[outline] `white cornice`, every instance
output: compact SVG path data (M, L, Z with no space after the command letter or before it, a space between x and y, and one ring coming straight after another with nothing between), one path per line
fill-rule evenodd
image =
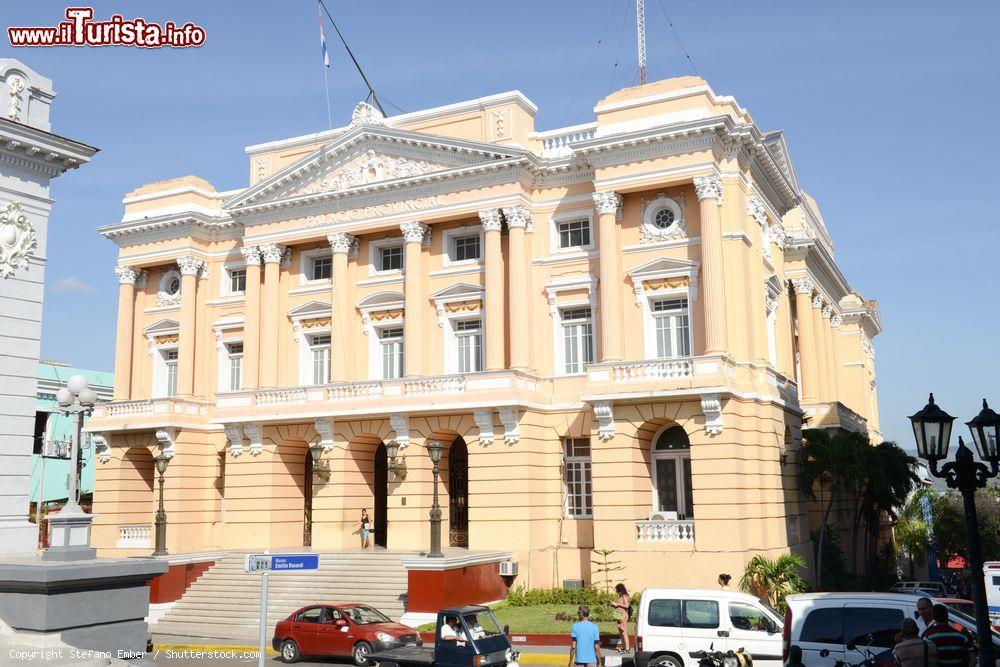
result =
M130 196L127 196L122 199L122 204L131 204L185 194L196 194L205 198L224 200L232 197L243 191L243 189L236 189L222 192L205 190L196 186L185 186L182 187Z
M0 118L0 161L30 171L52 178L69 169L75 168L87 162L99 149L70 139L4 118Z
M732 96L717 96L710 86L704 84L626 100L594 106L594 114L600 114L660 102L684 98L706 93L711 103L716 104L724 104L729 103L734 104L740 113L747 114L746 110L738 105Z

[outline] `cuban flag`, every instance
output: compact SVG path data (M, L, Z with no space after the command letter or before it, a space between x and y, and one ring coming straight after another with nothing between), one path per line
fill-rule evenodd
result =
M326 68L330 68L330 62L324 32L322 19L321 18L320 25L321 45L322 49L323 61Z

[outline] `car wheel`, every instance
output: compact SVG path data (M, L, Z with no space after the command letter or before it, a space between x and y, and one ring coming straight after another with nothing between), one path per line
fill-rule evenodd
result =
M682 662L676 657L669 655L662 655L649 662L649 667L683 667Z
M368 667L370 661L370 657L372 653L372 647L368 642L362 641L355 644L352 655L355 664L359 667Z
M286 639L281 643L280 651L282 660L287 663L293 663L298 661L301 657L299 649L295 641L290 639Z

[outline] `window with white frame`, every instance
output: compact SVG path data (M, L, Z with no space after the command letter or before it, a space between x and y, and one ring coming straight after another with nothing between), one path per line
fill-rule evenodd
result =
M164 364L164 379L163 392L164 396L173 396L177 394L178 372L178 350L175 348L161 351Z
M402 327L386 327L378 330L378 339L381 362L381 379L393 379L403 377L403 337L404 331Z
M482 340L482 323L480 319L469 319L467 320L457 320L452 322L456 346L455 346L457 357L457 369L459 373L481 372L483 365Z
M650 304L650 308L656 345L656 358L670 358L685 357L690 355L690 340L689 307L687 298L652 298Z
M564 363L563 370L566 374L583 373L585 365L593 362L594 354L594 342L592 312L590 307L579 307L575 308L565 308L560 311Z
M225 293L230 295L237 294L241 294L246 291L247 277L246 268L226 268L227 283Z
M308 279L311 281L330 280L332 276L332 258L327 252L323 255L317 256L309 258L309 270Z
M377 249L376 264L376 270L380 272L395 271L399 271L403 269L404 249L402 245L380 247Z
M451 237L450 258L452 262L471 262L478 261L481 256L481 243L480 236L478 235L460 236Z
M559 249L585 248L591 245L591 227L589 219L583 219L581 220L566 221L557 223L558 245Z
M327 334L314 335L309 337L309 344L311 359L311 378L312 384L319 385L329 383L331 344L331 336Z
M679 520L694 519L690 446L689 438L682 427L675 425L666 427L657 434L653 441L651 458L653 471L653 512L674 516Z
M593 512L591 469L591 454L589 438L563 438L564 454L564 475L565 517L573 519L592 518Z
M227 369L225 388L230 391L238 391L242 388L243 342L235 342L225 344Z

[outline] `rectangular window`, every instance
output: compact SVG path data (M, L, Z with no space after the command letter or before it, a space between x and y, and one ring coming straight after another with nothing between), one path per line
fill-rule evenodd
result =
M718 602L711 600L685 600L683 603L683 626L687 628L709 629L719 628L719 607Z
M164 351L163 356L165 363L166 376L165 389L165 396L175 396L177 391L178 371L178 351L174 349Z
M327 384L329 380L331 336L327 335L316 335L311 338L310 344L310 348L312 356L312 383L316 385Z
M688 302L686 298L654 300L651 305L656 341L657 358L672 358L690 356L690 339Z
M331 279L332 273L332 257L326 256L312 258L311 263L310 280L326 280Z
M403 377L403 328L387 328L379 331L379 338L382 354L382 379L393 379Z
M231 269L228 271L230 284L229 287L229 292L232 294L237 294L245 292L246 288L246 269Z
M575 308L561 311L561 316L563 331L564 363L564 372L570 374L583 372L585 365L593 362L594 352L593 327L590 308Z
M228 361L229 372L228 375L228 389L231 391L237 391L241 389L242 385L242 371L243 349L243 343L232 343L227 345Z
M452 261L459 262L457 261L480 260L480 236L459 237L454 239L453 244Z
M402 270L404 254L404 248L400 246L379 248L378 253L378 270L383 271Z
M558 224L559 242L560 249L589 246L591 243L590 225L589 220L578 220L580 221L563 222Z
M458 354L458 372L463 373L478 372L482 370L482 335L481 320L462 320L454 323L455 334Z
M589 438L567 438L563 440L564 448L564 466L565 512L567 518L591 518L593 513L590 442Z

